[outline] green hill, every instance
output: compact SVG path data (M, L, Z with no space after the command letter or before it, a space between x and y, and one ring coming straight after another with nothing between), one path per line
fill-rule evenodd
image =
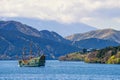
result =
M100 50L96 50L88 53L83 54L79 53L71 53L64 56L59 57L59 60L64 61L81 61L81 60L86 62L87 63L96 63L111 64L120 64L120 46L116 47L108 47Z
M120 62L120 46L116 47L108 47L104 49L98 50L97 50L93 52L88 53L86 57L85 58L85 62L92 63L101 63L114 64L119 64Z
M62 61L84 61L84 60L86 56L86 54L81 54L80 52L77 52L73 53L67 54L64 56L59 57L59 60Z

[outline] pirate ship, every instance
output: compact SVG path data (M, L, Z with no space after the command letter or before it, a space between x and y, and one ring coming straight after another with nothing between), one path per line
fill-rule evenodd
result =
M45 55L43 54L39 54L39 56L35 57L32 56L32 47L31 49L32 45L30 45L30 54L29 58L25 59L27 58L24 58L25 54L24 50L22 54L22 58L23 59L19 60L19 66L22 67L36 67L45 66ZM25 51L25 48L24 49Z

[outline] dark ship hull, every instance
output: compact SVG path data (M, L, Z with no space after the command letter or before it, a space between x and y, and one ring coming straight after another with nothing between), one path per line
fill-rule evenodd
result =
M19 66L22 67L36 67L45 66L45 55L41 55L41 56L33 58L26 60L19 60Z

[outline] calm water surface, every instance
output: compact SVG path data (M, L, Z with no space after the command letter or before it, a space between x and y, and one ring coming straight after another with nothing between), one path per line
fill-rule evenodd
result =
M89 64L82 62L61 62L56 60L52 61L54 60L50 60L46 61L46 66L44 67L19 67L17 61L0 61L0 80L120 80L120 65L116 65L100 64Z

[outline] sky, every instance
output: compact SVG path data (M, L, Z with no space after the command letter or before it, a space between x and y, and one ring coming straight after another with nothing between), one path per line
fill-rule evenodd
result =
M18 17L31 18L38 19L46 21L50 20L55 21L61 23L67 24L76 23L83 23L88 25L93 26L96 28L101 29L108 28L112 28L118 30L120 30L120 0L0 0L0 19L6 19L6 17Z

